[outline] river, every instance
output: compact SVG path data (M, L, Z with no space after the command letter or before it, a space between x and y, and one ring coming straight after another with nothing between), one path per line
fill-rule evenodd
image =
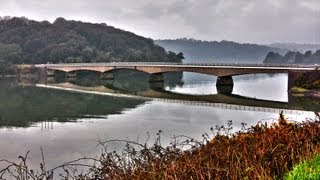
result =
M48 170L67 161L83 157L98 157L101 152L101 146L97 146L99 140L126 139L144 143L148 136L150 144L155 140L157 131L162 130L162 144L168 146L174 135L186 135L201 140L203 133L212 134L209 128L217 126L226 125L230 119L233 123L233 133L242 129L242 123L246 123L248 127L259 122L276 122L280 111L284 110L286 115L290 120L299 121L310 119L315 119L315 112L320 112L320 105L319 100L301 97L293 97L287 93L287 74L281 74L268 75L266 74L246 75L234 77L234 86L231 94L218 94L215 85L216 77L191 73L172 73L165 75L165 82L158 84L149 84L147 75L123 71L117 74L114 80L101 81L94 75L87 75L83 73L79 78L66 80L62 78L51 79L45 82L11 79L0 79L0 159L7 159L13 161L18 161L18 156L30 151L28 161L32 167L37 167L41 161L41 147L43 150ZM115 142L108 145L110 150L119 150L124 148L124 144Z

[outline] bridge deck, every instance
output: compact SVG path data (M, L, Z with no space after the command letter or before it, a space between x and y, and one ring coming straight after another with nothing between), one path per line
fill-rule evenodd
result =
M250 74L255 74L284 73L288 73L288 90L295 85L295 82L307 72L315 71L319 72L319 69L317 65L284 64L222 64L218 63L214 64L195 64L183 63L143 62L117 62L115 63L89 63L67 64L42 64L34 65L41 70L40 71L41 76L50 76L54 75L55 71L61 71L67 73L67 76L76 76L76 71L92 71L102 73L106 73L111 72L118 69L132 69L146 73L147 73L152 75L150 81L155 81L155 79L161 79L160 76L156 78L157 75L161 75L162 73L173 72L190 72L211 75L219 77L216 85L229 85L233 84L231 76Z
M223 63L174 63L154 62L112 62L108 63L77 63L55 64L38 64L34 66L41 68L42 67L50 68L69 67L99 67L103 66L108 67L116 67L120 66L127 67L133 67L135 66L140 67L144 67L146 66L151 67L167 67L186 68L184 67L193 68L234 68L257 69L270 69L293 70L308 70L306 71L314 70L318 70L320 66L316 65L291 64L247 64L229 63L231 64Z

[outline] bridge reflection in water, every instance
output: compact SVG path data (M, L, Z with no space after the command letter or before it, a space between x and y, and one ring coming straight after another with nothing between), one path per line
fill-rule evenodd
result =
M294 97L289 98L289 102L282 102L267 100L258 99L246 97L238 95L230 94L222 94L200 95L193 95L181 94L169 91L164 90L163 83L151 83L149 88L145 90L139 91L130 92L122 90L113 86L113 81L108 81L103 85L89 86L83 86L75 84L71 82L53 83L41 84L36 84L37 87L59 89L63 90L79 92L84 93L88 93L121 97L126 97L139 98L147 100L152 100L165 102L170 103L180 103L192 105L197 106L209 106L217 108L237 110L246 111L269 112L274 113L279 113L282 111L287 114L296 114L303 115L308 111L319 112L320 107L313 107L307 106L307 110L302 104L296 103L299 101L294 100Z

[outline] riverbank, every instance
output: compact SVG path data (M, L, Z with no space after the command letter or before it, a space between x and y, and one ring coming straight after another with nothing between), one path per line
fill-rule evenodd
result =
M260 123L235 134L228 134L232 128L232 123L230 122L225 126L217 126L211 130L215 137L211 138L208 134L203 134L203 141L197 141L186 136L175 137L172 141L171 145L167 147L161 146L161 131L158 132L157 137L151 148L147 144L141 144L137 142L126 140L111 140L99 143L105 148L100 157L96 158L80 158L74 161L67 162L51 170L46 171L41 168L39 178L52 177L59 168L64 169L79 167L83 166L91 168L87 171L80 175L66 174L60 177L86 179L281 179L297 165L305 160L311 159L320 152L320 123L319 118L313 121L308 121L300 123L296 123L288 122L281 113L277 122L269 125ZM35 176L23 163L13 163L8 169L0 170L4 174L14 172L14 168L18 169L16 176L28 174L26 175ZM108 152L108 145L118 141L126 144L122 153L112 152ZM96 164L83 164L82 160L92 160Z
M300 87L294 86L296 87L291 88L289 92L293 95L296 96L303 96L315 98L319 98L320 100L320 90L318 89L307 89Z
M28 78L32 79L40 77L39 76L35 67L33 66L35 65L20 64L18 65L13 65L9 67L8 67L1 73L0 74L0 78L11 78L15 77L20 78L18 77L25 78L29 79Z
M312 97L319 98L320 100L320 90L309 90L308 94L307 95L307 96Z
M280 179L297 164L306 159L312 158L320 149L320 122L287 123L283 115L280 115L278 124L273 124L269 126L263 124L259 124L251 128L245 132L240 132L233 135L222 135L219 131L213 139L209 140L205 143L186 151L180 151L173 147L165 149L156 146L152 149L144 150L150 153L145 156L145 152L141 152L136 155L132 154L130 156L135 160L128 165L119 165L114 161L106 160L101 173L112 179L211 179ZM223 127L218 130L227 130L229 127ZM120 171L113 171L113 169L123 169ZM124 161L124 156L120 161Z

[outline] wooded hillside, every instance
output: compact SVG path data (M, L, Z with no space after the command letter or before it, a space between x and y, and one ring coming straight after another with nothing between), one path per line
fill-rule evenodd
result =
M24 18L10 17L0 17L0 63L2 67L4 64L39 63L68 63L93 62L146 61L180 62L183 56L182 54L177 55L172 52L167 53L161 46L155 45L152 39L145 38L126 31L109 26L103 23L99 24L86 23L78 21L69 21L62 18L58 18L52 23L45 21L38 22Z
M303 53L296 51L298 52L290 51L288 52L283 56L278 53L273 52L269 52L263 62L266 63L273 63L292 64L319 64L320 62L320 49L314 52L310 51L306 51L303 55Z
M229 41L224 40L219 42L217 41L205 41L190 39L182 38L184 39L166 40L155 40L155 44L156 43L163 47L167 50L175 52L183 52L187 62L193 62L224 63L260 63L266 58L267 53L271 51L276 52L283 54L287 52L287 50L265 46L263 45L243 43L245 44Z

